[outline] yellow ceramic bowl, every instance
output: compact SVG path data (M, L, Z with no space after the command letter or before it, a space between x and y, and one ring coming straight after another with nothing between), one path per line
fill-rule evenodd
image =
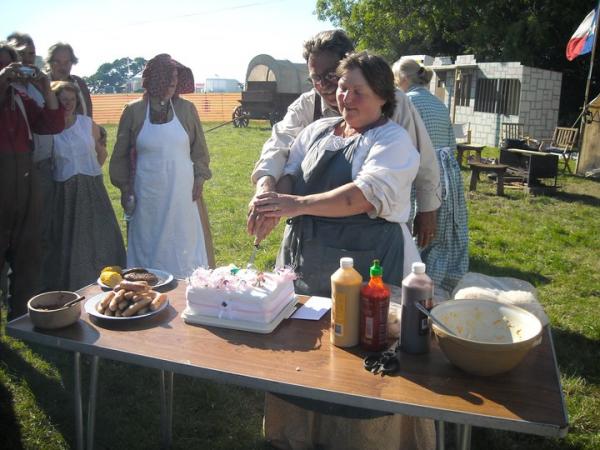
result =
M79 297L77 293L68 291L52 291L37 295L31 298L28 303L28 309L30 318L34 326L43 329L56 329L65 327L77 322L81 314L81 302L76 303L68 307L61 307L66 303Z
M531 349L541 343L542 324L536 316L522 308L498 302L486 300L451 300L440 304L432 309L431 314L455 333L450 336L432 322L432 328L440 347L449 361L466 372L478 375L494 375L509 371L519 364Z

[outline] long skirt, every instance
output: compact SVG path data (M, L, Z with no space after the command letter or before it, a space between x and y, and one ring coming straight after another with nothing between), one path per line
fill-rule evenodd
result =
M122 235L113 209L101 176L76 175L64 182L57 182L53 201L54 209L51 225L51 233L53 237L53 248L51 253L56 261L51 280L51 290L75 290L93 282L97 279L102 268L111 265L125 266L126 256Z

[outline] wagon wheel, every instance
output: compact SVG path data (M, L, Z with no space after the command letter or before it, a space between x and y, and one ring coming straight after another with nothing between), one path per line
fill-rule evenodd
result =
M241 105L235 108L232 114L232 120L234 127L238 128L243 127L247 127L249 123L249 118L248 114Z

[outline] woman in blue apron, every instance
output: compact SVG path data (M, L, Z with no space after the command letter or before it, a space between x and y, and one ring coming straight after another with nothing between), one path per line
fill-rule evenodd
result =
M413 262L419 260L416 247L405 224L410 211L410 189L419 167L419 155L405 130L389 119L395 107L393 76L388 64L381 58L362 52L343 59L338 69L340 80L336 96L342 117L322 119L310 125L298 136L291 149L283 177L278 184L278 193L261 194L255 204L258 213L270 217L289 217L277 264L292 265L301 276L296 282L296 292L313 295L330 295L330 275L339 267L339 257L353 256L356 269L367 279L369 266L374 258L381 259L386 283L399 284ZM414 448L429 448L434 439L433 423L397 415L383 415L369 411L290 397L282 398L266 394L265 431L267 439L276 447L377 448L383 449ZM425 436L418 445L413 445L416 436ZM290 423L290 417L294 417L295 426Z
M456 141L448 110L444 104L427 89L433 74L432 70L427 68L410 58L403 58L394 64L393 69L397 85L405 92L420 114L427 129L436 152L440 169L442 189L442 203L437 213L437 225L435 238L421 251L421 256L427 267L427 272L434 282L437 291L443 290L450 293L468 270L468 229L467 210L462 177L459 165L454 156Z

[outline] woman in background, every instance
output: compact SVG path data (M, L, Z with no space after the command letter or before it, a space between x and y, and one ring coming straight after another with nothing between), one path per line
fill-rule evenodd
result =
M434 146L440 167L442 194L442 203L437 215L437 230L434 240L427 246L421 250L421 257L426 264L427 272L435 283L436 288L451 292L462 277L468 270L468 233L467 210L462 177L459 166L454 156L456 141L448 110L442 102L426 88L432 78L433 72L412 59L402 58L393 65L393 69L396 85L403 90L419 112Z
M79 100L77 108L77 114L87 115L92 118L92 104L90 92L84 80L76 75L71 74L72 66L78 63L78 59L74 53L74 51L70 44L62 43L58 42L49 48L46 60L46 69L52 81L66 81L71 82L77 85L79 89L78 94Z
M131 217L129 224L127 262L129 267L138 266L168 271L178 278L186 278L199 266L215 266L207 214L201 195L204 182L211 177L208 151L199 117L194 104L182 98L178 94L195 92L192 71L175 61L167 54L161 54L148 61L142 75L145 92L144 97L127 105L121 116L114 150L110 163L110 174L112 183L121 190L123 208Z
M76 114L79 95L78 87L74 83L63 81L54 81L52 87L65 112L65 130L53 137L52 159L53 163L53 176L56 183L53 204L53 214L51 225L53 265L48 269L54 274L49 279L53 290L75 290L95 281L103 267L111 265L125 265L125 251L122 236L104 184L101 167L107 157L106 149L100 142L100 129L88 116Z

